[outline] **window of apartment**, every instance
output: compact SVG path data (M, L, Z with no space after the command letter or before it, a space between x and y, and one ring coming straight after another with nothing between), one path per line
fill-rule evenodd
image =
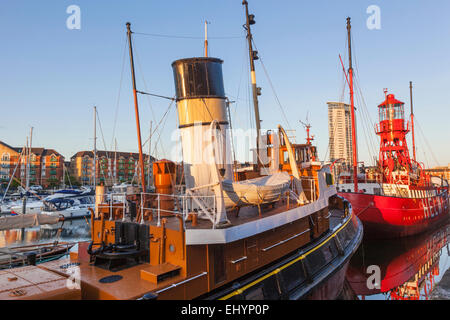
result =
M4 161L10 161L10 154L8 153L3 153L1 160Z

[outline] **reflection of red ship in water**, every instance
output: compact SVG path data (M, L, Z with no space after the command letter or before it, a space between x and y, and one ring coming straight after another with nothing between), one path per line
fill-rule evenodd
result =
M411 300L428 299L435 284L435 277L440 275L439 263L443 249L447 246L447 255L450 255L448 248L450 226L448 225L429 233L413 238L403 239L403 241L388 241L381 243L369 243L359 250L350 263L347 273L347 279L348 283L355 293L363 299L367 296L382 294L389 300ZM374 283L372 279L373 272L367 272L369 266L380 266L380 288L369 289L370 285Z

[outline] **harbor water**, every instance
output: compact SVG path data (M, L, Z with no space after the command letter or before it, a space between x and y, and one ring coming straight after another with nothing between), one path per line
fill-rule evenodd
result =
M0 231L0 248L5 247L15 247L24 245L28 245L44 243L50 243L55 241L62 242L72 242L76 243L80 241L90 241L90 228L88 219L80 218L82 219L77 219L67 220L54 225L43 225L38 227ZM72 251L77 250L77 246L73 246Z
M346 288L356 298L362 300L420 300L441 299L445 298L434 290L439 284L442 279L448 282L449 271L444 279L444 275L450 268L450 250L449 246L450 224L446 224L424 233L409 237L381 241L363 242L353 257L348 268L346 278L347 284Z
M347 272L342 299L375 300L414 300L445 299L436 289L447 270L447 277L450 273L450 250L449 245L450 223L438 228L416 236L398 239L371 242L363 241L358 250L351 260ZM74 242L90 240L90 231L89 220L83 218L70 220L52 226L48 225L33 228L9 230L0 232L0 247L11 247L43 243L50 243L56 241ZM77 246L73 246L72 251L78 250Z

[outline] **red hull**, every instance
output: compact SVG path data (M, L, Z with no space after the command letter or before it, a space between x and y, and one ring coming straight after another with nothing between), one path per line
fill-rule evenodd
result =
M363 223L364 227L364 237L368 239L383 239L403 237L417 234L430 229L441 223L449 217L449 209L448 194L447 191L437 196L428 199L406 198L384 196L362 193L337 193L341 196L348 200L351 204L354 212Z

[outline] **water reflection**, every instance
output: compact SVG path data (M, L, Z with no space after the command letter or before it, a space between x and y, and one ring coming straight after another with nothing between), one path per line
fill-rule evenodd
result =
M43 225L39 227L1 231L0 232L0 247L11 247L15 246L50 242L59 241L74 242L90 240L90 232L89 221L85 219L75 219L73 220L69 220L53 225Z
M424 300L428 299L433 288L441 279L446 270L450 268L449 249L450 223L437 229L417 236L387 241L364 242L353 257L350 263L347 273L347 281L350 287L360 299L389 300ZM377 288L370 289L374 283L376 267L371 270L369 266L379 266L381 285Z

